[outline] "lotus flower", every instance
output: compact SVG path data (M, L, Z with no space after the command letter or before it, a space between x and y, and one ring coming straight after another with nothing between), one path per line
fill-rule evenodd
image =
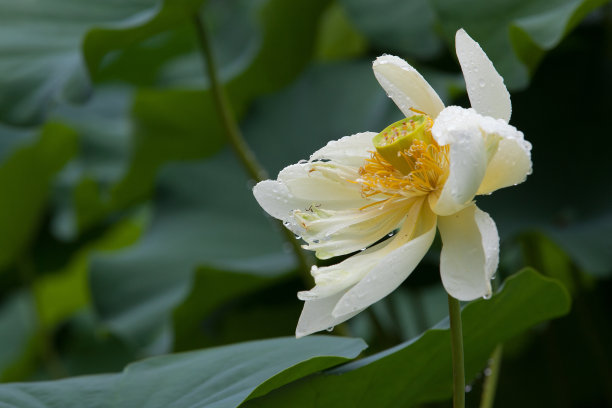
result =
M451 296L464 301L491 296L491 280L498 266L499 238L495 223L489 215L478 208L474 201L476 195L489 194L498 189L523 182L531 171L530 145L516 128L508 124L511 113L510 97L502 78L479 45L462 29L456 33L456 51L464 76L472 108L444 105L438 95L421 75L405 61L395 56L383 55L373 62L374 76L406 117L378 133L364 132L332 141L311 155L310 159L287 167L278 174L277 180L265 180L254 186L254 195L265 211L284 222L285 226L305 240L304 249L313 250L319 259L354 254L337 264L310 270L316 284L313 289L297 293L305 303L296 331L297 338L331 327L350 318L395 290L412 272L429 249L439 229L442 241L440 272L442 284Z

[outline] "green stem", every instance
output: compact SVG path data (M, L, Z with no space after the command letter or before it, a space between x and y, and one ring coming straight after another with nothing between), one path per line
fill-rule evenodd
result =
M267 173L257 160L255 156L243 138L218 75L214 57L206 29L200 16L196 14L193 18L194 25L196 29L198 40L210 81L212 94L214 98L215 105L230 145L251 178L256 182L262 181L267 178ZM281 225L281 228L285 235L285 239L290 245L297 258L302 275L310 286L312 280L309 273L312 263L310 259L301 248L299 242L295 238L292 232L288 230Z
M252 179L258 182L267 178L267 174L263 168L258 162L255 156L243 138L218 75L215 61L206 29L199 15L195 15L194 20L200 47L203 54L215 104L229 143Z
M481 401L480 408L492 408L493 406L496 392L503 353L503 344L498 344L490 357L488 366L485 372L485 376Z
M463 343L460 302L449 294L448 299L451 338L453 377L453 408L465 408L465 377L464 366Z

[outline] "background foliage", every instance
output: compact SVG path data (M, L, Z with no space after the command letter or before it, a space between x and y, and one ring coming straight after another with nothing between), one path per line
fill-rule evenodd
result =
M612 172L609 113L612 108L612 8L608 2L587 0L467 0L387 0L376 2L361 0L121 0L0 0L0 339L0 405L17 407L122 406L180 407L293 406L382 406L447 405L451 386L445 295L437 278L439 243L408 281L392 295L329 334L299 340L275 337L292 335L302 306L294 293L313 284L301 271L280 229L258 207L250 191L252 182L227 144L215 107L193 20L199 15L210 31L222 81L246 139L271 176L329 141L359 131L377 131L401 117L372 76L371 61L382 53L398 54L417 67L449 104L469 105L453 50L454 31L462 27L481 44L512 90L513 114L511 121L533 144L534 174L522 185L479 199L479 205L494 217L503 240L498 293L490 301L478 300L464 307L468 404L477 404L490 352L503 341L504 355L496 406L612 407L612 331L609 323L612 264L612 189L606 179Z

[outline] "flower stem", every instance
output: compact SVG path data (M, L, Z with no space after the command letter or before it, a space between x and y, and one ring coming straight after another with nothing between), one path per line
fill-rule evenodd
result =
M465 383L464 362L461 311L459 301L450 295L448 295L448 300L451 338L453 377L453 408L465 408Z
M215 104L229 143L252 179L257 182L267 178L266 172L258 162L255 156L243 138L224 90L223 86L220 81L218 75L215 61L206 29L200 16L195 14L194 22L200 47L205 61L207 73L209 77L211 89Z
M483 389L480 408L492 408L494 401L496 392L503 353L503 344L498 344L491 355L488 366L483 385Z
M221 120L227 139L232 149L237 156L251 178L256 182L262 181L267 178L267 174L264 168L260 165L251 149L249 147L242 135L218 75L214 57L207 32L203 22L200 16L197 14L192 17L196 29L198 41L211 85L211 89L217 111ZM308 284L312 284L309 272L312 264L310 259L301 248L299 243L295 238L292 232L288 230L281 225L281 229L284 233L286 241L290 244L293 251L297 259L301 272Z

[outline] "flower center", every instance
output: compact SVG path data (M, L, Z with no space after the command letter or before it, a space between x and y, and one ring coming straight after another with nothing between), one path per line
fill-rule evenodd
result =
M431 127L434 121L428 116L423 114L404 119L389 126L373 138L373 143L376 149L359 170L360 177L357 181L361 184L363 196L369 197L381 194L387 196L385 201L398 197L409 197L429 193L437 190L443 186L448 174L449 161L448 156L448 146L439 146L431 134Z

